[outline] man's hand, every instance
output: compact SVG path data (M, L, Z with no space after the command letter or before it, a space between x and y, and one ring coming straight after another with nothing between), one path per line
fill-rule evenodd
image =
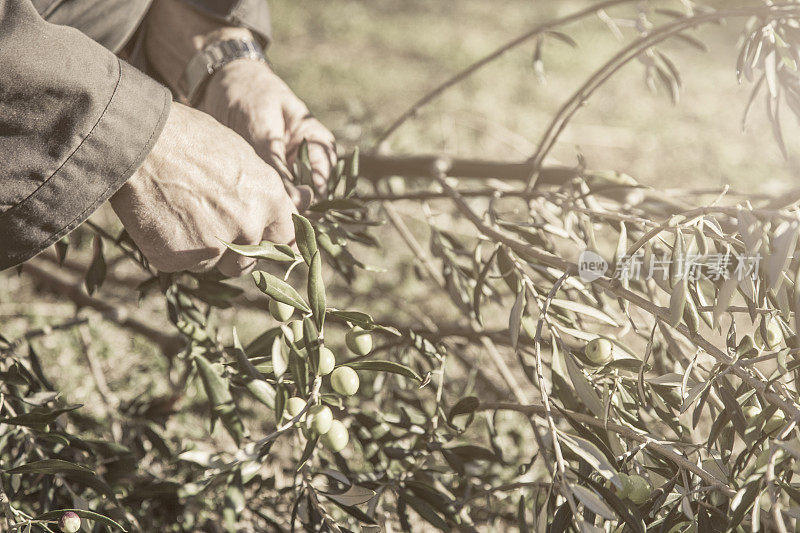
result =
M317 194L324 197L330 172L336 161L334 138L330 131L311 115L307 107L275 73L266 64L256 61L244 59L231 62L210 78L198 107L238 133L252 145L258 154L277 169L287 181L296 160L300 146L305 139L308 145L308 152L313 174L314 188Z
M307 107L265 63L248 59L240 59L227 64L209 79L198 107L238 133L255 148L256 152L280 172L293 199L302 211L311 202L311 191L307 188L299 188L291 183L290 176L302 141L307 140L316 193L325 196L330 169L337 163L333 135L318 121L311 116ZM187 64L195 54L213 42L231 39L255 39L247 28L228 26L204 16L184 3L173 0L155 0L148 14L145 47L150 62L167 84L176 92L180 92L179 81Z
M203 271L216 267L225 275L233 277L246 273L254 261L227 250L222 241L253 245L264 239L279 243L293 243L294 231L291 217L294 207L277 172L260 158L249 144L234 132L207 115L174 102L163 132L143 164L111 200L112 206L130 235L154 267L167 272L183 270Z

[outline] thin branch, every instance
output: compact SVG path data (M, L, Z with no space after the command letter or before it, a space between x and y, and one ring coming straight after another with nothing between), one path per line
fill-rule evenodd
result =
M501 242L521 256L524 260L545 265L573 275L578 274L578 266L555 255L543 251L508 236L504 233L488 225L475 213L461 196L443 178L438 181L445 190L450 193L458 208L483 234L496 242ZM731 365L733 373L751 387L760 392L768 402L779 407L787 415L800 422L800 410L795 404L769 389L768 385L753 376L726 353L698 334L691 331L684 324L679 324L675 329L692 342L724 365ZM618 282L605 278L594 280L593 285L627 301L653 316L669 322L669 310L654 304L638 294L622 287Z
M38 265L36 260L25 262L21 271L35 280L38 287L45 288L55 294L68 298L80 307L89 307L101 313L106 320L141 335L160 347L166 355L170 356L178 352L185 343L181 336L166 334L163 330L155 328L136 318L129 316L127 310L122 307L113 305L85 293L80 280L69 280L60 275Z
M542 331L547 315L550 303L557 293L561 286L568 277L566 272L554 284L542 305L534 339L534 343L536 359L536 376L544 410L551 436L559 474L564 487L563 494L568 501L574 515L577 516L575 504L567 476L567 470L551 409L549 396L545 384L541 352L541 341Z
M510 50L543 33L556 27L576 21L601 10L625 3L631 3L639 0L609 0L591 6L567 16L541 24L509 41L459 72L423 96L397 118L378 138L375 144L378 148L401 126L421 109L451 87L457 84Z
M86 324L90 321L87 317L77 317L55 325L47 325L41 328L33 329L28 331L21 337L12 341L7 349L12 351L24 342L29 341L42 336L46 336L56 331L69 329Z
M736 491L720 483L715 477L673 450L671 447L631 428L609 421L604 421L596 417L564 409L559 412L553 413L557 416L568 416L583 424L603 430L612 431L625 438L644 444L658 454L679 466L695 474L707 484L718 489L729 497L735 496ZM544 405L522 405L497 402L485 402L480 405L479 410L512 410L530 416L545 416L546 412Z
M537 145L537 151L531 158L533 171L528 183L528 189L532 190L538 177L536 171L540 167L573 116L583 107L590 96L627 63L649 48L674 36L685 30L704 24L728 18L745 17L756 15L783 14L800 11L800 7L795 4L781 4L772 6L761 6L717 11L680 19L659 27L647 35L635 41L624 48L598 69L567 101L560 109L551 122Z

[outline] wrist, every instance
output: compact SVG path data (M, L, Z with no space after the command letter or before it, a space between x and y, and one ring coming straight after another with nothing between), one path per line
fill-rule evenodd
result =
M219 121L246 137L246 133L251 126L246 118L252 113L251 102L252 96L258 92L262 94L273 86L273 81L276 77L267 63L244 58L235 60L223 66L209 78L197 103L197 109L204 111ZM255 87L260 89L254 92Z
M175 93L185 96L181 90L180 81L189 63L198 52L215 43L228 40L256 40L251 31L245 28L225 25L202 14L175 0L156 0L147 17L147 37L145 43L146 53L151 64L166 83Z

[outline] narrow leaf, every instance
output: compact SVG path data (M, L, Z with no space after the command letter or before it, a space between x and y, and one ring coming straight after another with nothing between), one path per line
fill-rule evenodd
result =
M423 380L417 373L407 366L392 361L378 360L369 360L365 361L358 361L346 364L353 369L360 370L377 371L388 372L398 374L422 383Z
M285 245L272 243L268 241L264 241L257 245L238 245L222 241L225 246L231 250L243 256L261 259L284 262L293 262L295 259L295 254L291 247Z
M65 512L72 512L84 519L93 521L119 530L123 532L127 531L124 527L117 522L101 514L90 511L79 509L60 509L47 512L37 516L33 519L36 521L58 521Z
M294 307L302 312L306 313L310 312L310 308L305 302L297 291L287 283L273 275L262 271L254 271L253 277L258 287L261 291L277 301Z
M295 237L298 248L306 264L310 265L313 257L317 253L318 247L313 227L306 217L296 214L292 215L295 231Z
M326 298L324 282L322 276L322 262L320 253L316 252L313 256L309 268L307 293L310 305L317 328L321 330L324 324L326 304Z

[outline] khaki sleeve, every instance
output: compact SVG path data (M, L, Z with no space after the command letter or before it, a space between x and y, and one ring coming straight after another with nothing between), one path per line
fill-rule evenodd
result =
M239 26L247 28L254 32L262 41L265 46L270 42L272 33L271 26L271 20L267 0L180 0L210 17L227 23L233 26Z
M167 89L120 60L110 52L75 29L48 23L40 17L30 0L0 0L0 169L0 270L19 264L46 248L76 227L123 185L153 147L168 116L171 97Z

